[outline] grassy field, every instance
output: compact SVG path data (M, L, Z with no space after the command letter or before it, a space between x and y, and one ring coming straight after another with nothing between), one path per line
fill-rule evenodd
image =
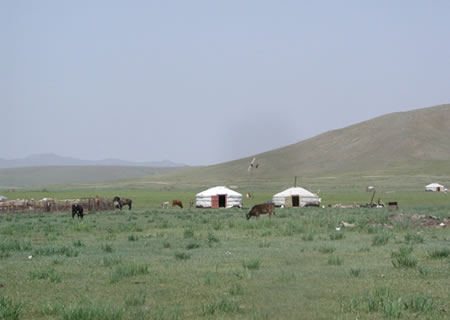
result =
M111 199L117 195L123 198L129 198L133 200L133 207L141 209L159 207L162 202L177 199L188 205L190 200L195 200L195 195L203 189L191 190L175 190L175 191L119 189L115 190L102 189L96 190L64 190L58 191L56 187L47 189L49 191L35 190L7 192L3 192L2 195L7 196L10 200L19 199L33 199L37 200L45 198L53 198L61 200L66 199L93 198L97 195L103 198ZM396 192L376 192L374 199L375 202L379 199L387 204L389 201L397 201L400 207L406 208L415 207L445 207L450 208L450 194L419 191L398 191ZM320 195L323 205L346 204L358 203L363 204L370 202L373 193L361 191L337 191L329 188L329 191L321 191ZM245 198L245 192L241 191L244 195L243 202L245 208L249 208L255 204L272 200L273 195L282 189L275 189L271 191L265 190L262 191L256 190L253 198Z
M266 216L248 221L244 218L246 210L161 209L151 205L167 198L167 194L150 195L129 193L137 199L151 199L131 210L87 214L84 221L73 220L68 213L0 215L0 319L356 319L442 319L448 316L450 309L450 228L436 226L438 221L425 217L432 215L445 218L450 216L449 207L411 205L393 213L383 209L335 209L329 208L279 209L271 220ZM340 221L355 223L357 227L335 230ZM192 192L173 195L183 199L192 198ZM69 198L77 193L60 195Z

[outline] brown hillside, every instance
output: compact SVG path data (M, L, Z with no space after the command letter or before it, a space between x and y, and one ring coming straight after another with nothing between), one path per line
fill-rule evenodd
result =
M266 179L283 181L296 175L302 177L316 177L335 176L353 174L379 174L383 171L393 175L399 174L406 175L428 174L437 175L450 175L450 108L448 104L434 107L388 114L338 130L333 130L289 146L255 155L260 166L256 174L260 181ZM208 167L188 169L149 179L159 179L163 181L191 184L199 184L204 183L215 184L238 183L248 181L247 167L252 157L250 157Z

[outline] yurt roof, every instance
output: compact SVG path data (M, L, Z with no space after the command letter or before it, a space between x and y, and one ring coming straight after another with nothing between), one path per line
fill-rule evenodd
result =
M445 187L443 185L436 183L432 183L426 186L426 187L430 188L437 187Z
M197 194L197 196L206 196L223 195L225 194L229 196L238 196L242 197L243 196L239 193L224 186L217 186L208 189Z
M305 196L316 196L316 195L305 189L300 187L292 187L290 188L285 190L281 192L274 195L274 197L285 197L294 195Z

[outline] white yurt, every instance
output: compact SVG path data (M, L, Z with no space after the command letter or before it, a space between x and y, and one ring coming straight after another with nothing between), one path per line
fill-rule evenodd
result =
M242 208L242 195L239 193L224 186L218 186L206 190L201 192L196 195L196 208L228 208L237 207Z
M440 192L441 192L445 191L445 187L443 185L436 183L432 183L430 184L425 186L425 191Z
M274 195L273 198L273 204L277 207L296 207L315 206L319 206L321 199L315 194L303 188L299 187L292 187Z

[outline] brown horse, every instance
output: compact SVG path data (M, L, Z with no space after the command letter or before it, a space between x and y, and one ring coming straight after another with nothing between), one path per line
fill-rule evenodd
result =
M119 208L121 211L123 206L127 205L129 206L129 210L131 210L132 206L132 201L131 199L127 199L125 198L121 199L120 197L116 196L113 200L114 206L115 208Z
M179 200L172 200L172 208L175 206L180 206L178 207L183 208L183 205L181 201Z

